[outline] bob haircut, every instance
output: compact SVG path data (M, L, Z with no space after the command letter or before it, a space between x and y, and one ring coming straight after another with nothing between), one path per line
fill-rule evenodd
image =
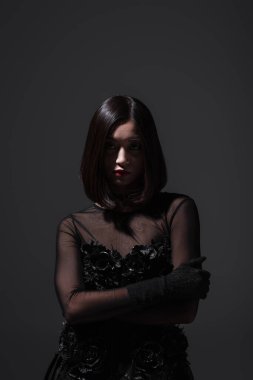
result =
M144 159L144 182L143 187L140 191L125 199L124 204L137 207L145 204L165 186L167 182L167 168L158 136L156 126L151 113L147 107L139 100L133 97L117 95L106 99L97 110L91 119L84 149L82 156L80 168L80 177L83 183L84 190L88 198L104 207L108 209L115 209L120 208L120 203L110 189L105 177L103 162L104 148L107 136L111 134L116 127L129 121L133 121L137 129L143 147Z

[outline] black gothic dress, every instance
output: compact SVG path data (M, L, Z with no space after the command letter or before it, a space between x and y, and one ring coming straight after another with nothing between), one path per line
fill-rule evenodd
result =
M193 199L187 195L163 192L158 194L145 208L134 212L122 213L105 210L95 204L86 209L70 214L60 221L57 231L55 279L55 287L64 318L57 349L45 375L44 380L194 380L187 354L188 342L179 321L168 320L163 324L143 323L125 320L120 318L127 310L119 295L121 291L128 284L169 273L179 263L200 255L199 222L198 210ZM103 302L96 300L103 293ZM72 305L71 314L68 308L70 301Z

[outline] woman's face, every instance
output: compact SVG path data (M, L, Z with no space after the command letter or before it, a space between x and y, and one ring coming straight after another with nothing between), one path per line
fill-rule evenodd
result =
M140 137L138 135L135 125L131 120L125 123L120 125L106 138L104 154L104 167L106 178L110 186L114 191L118 191L123 193L131 190L137 188L140 183L142 182L144 174L144 153Z

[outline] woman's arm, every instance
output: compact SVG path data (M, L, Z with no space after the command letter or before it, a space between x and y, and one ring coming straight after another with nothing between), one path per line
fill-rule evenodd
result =
M187 324L193 322L197 312L199 300L197 299L193 301L182 302L178 303L170 303L166 305L157 305L154 307L144 310L134 311L119 315L116 319L133 323L153 325L183 324Z
M65 217L58 225L56 243L56 258L54 280L55 288L58 300L60 304L64 318L72 324L83 323L98 320L102 320L139 309L133 303L129 296L126 288L121 288L98 291L89 291L85 290L82 278L82 268L80 248L77 240L75 231L71 217Z
M200 227L199 216L196 204L192 198L185 198L178 203L176 199L177 204L172 205L174 210L170 219L172 253L172 262L175 269L192 258L200 256ZM117 317L119 319L126 321L138 323L149 324L187 323L191 323L195 319L198 309L199 299L195 299L191 301L184 301L170 302L166 304L159 305L135 312L131 312Z
M149 323L180 323L191 320L196 310L196 303L187 307L186 303L179 305L174 305L170 303L165 307L155 307L139 311L140 306L134 306L126 288L122 288L99 291L88 291L84 289L82 278L82 267L79 243L76 238L76 234L71 218L67 217L62 220L58 227L57 234L55 278L55 285L56 291L65 319L73 324L105 319L122 316L125 319L135 321L138 313L138 322ZM188 224L187 231L190 233L189 223L187 223L187 218L181 216L182 222L178 225L179 216L184 213L179 211L183 207L183 203L177 212L173 222L171 235L172 241L173 263L178 266L183 262L187 261L189 257L196 257L196 251L194 251L195 255L189 255L189 246L184 251L183 246L187 244L186 238L187 234L181 232L184 230L184 224ZM180 262L178 259L179 252L186 253L184 260ZM179 230L181 239L176 239ZM186 211L186 207L182 210Z

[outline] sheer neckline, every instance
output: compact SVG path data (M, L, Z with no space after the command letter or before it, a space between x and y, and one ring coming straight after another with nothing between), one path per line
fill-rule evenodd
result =
M149 207L150 209L153 207L158 206L159 201L162 197L164 193L163 192L159 192L155 194L154 193L153 197L146 202L141 204L129 206L129 209L109 209L105 207L103 207L96 202L92 202L93 207L98 210L103 211L110 213L121 214L134 214L140 212L145 212Z
M129 256L133 255L133 252L137 250L141 252L150 253L152 252L152 249L159 249L162 245L164 252L166 251L171 252L170 237L166 234L165 234L160 237L155 239L155 238L151 239L151 242L148 244L134 244L130 250L126 255L122 255L119 250L116 249L112 247L113 248L108 248L97 240L93 239L88 243L84 241L82 241L80 249L83 254L85 251L82 247L88 246L89 248L96 247L100 248L102 252L103 251L106 252L112 255L115 254L119 256L122 260L126 260Z
M111 212L119 214L132 214L141 210L142 210L143 206L134 208L134 207L128 210L122 210L124 209L118 210L120 209L113 210L115 209L109 209L105 207L103 207L95 202L93 202L93 207L94 207L99 210L111 213Z

